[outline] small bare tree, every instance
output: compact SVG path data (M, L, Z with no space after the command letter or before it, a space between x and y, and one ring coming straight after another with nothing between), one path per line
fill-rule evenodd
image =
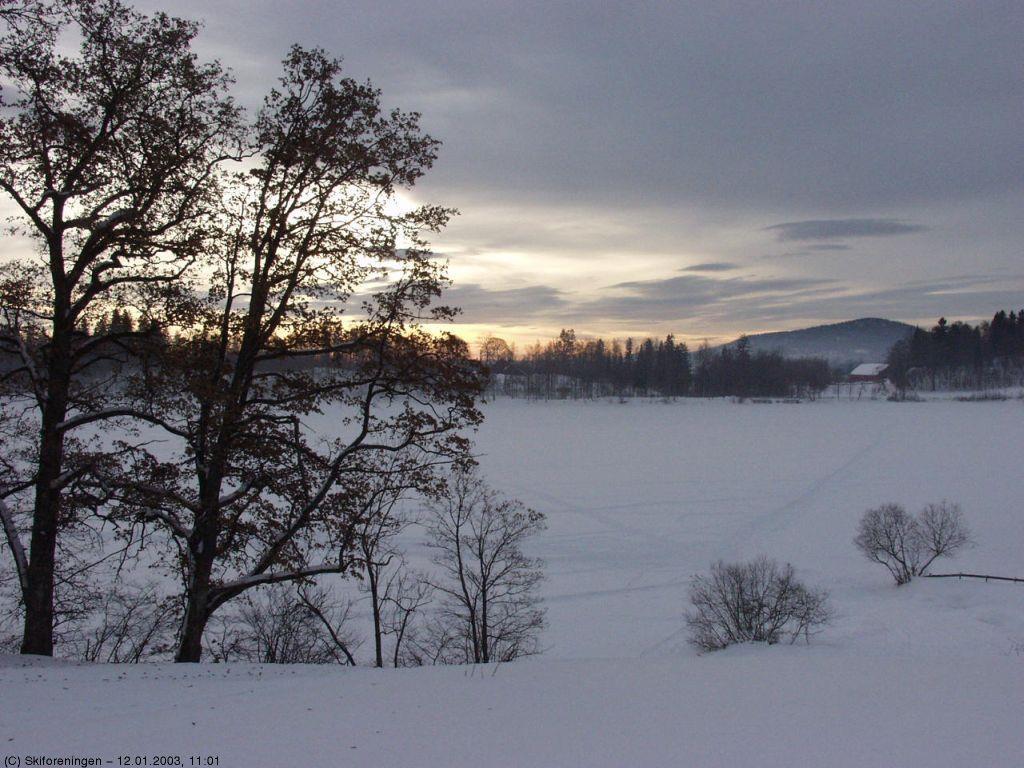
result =
M543 576L541 561L527 557L520 547L528 537L544 529L545 519L543 514L527 508L518 501L501 498L470 470L458 469L449 477L448 490L428 505L433 515L427 525L429 536L428 546L435 550L434 563L440 568L441 576L433 585L444 598L441 615L444 631L437 632L446 647L454 646L451 652L443 654L444 660L468 663L485 663L510 660L539 652L538 635L544 624L544 613L536 593Z
M729 564L719 561L713 565L709 575L693 577L690 589L690 599L693 607L686 617L691 643L702 651L715 651L737 643L756 642L775 644L786 638L792 643L802 636L807 640L829 622L832 615L827 603L828 592L809 588L796 579L792 565L780 566L776 561L761 557L749 562Z
M421 665L409 654L406 641L415 641L423 637L422 622L419 618L423 613L422 609L430 603L433 595L434 589L423 575L407 569L404 562L399 562L398 566L392 569L383 591L385 601L381 615L381 629L382 635L391 637L391 663L396 667Z
M923 575L938 557L951 556L970 542L970 535L959 505L944 501L937 504L929 504L914 518L901 505L887 504L867 511L861 519L854 543L867 559L885 566L899 586L908 583L916 576Z
M359 589L367 593L370 602L376 667L383 667L385 662L384 636L392 631L388 624L396 625L396 641L400 645L412 613L429 598L430 589L425 585L415 585L394 539L414 521L401 504L405 497L417 491L428 493L435 487L430 466L399 455L377 458L367 457L360 474L365 478L351 532L359 574L363 579ZM397 649L389 656L398 659Z
M919 574L925 573L935 559L942 557L952 557L961 549L971 543L970 532L964 521L962 511L958 504L943 501L937 504L927 504L917 516L918 530L924 557Z

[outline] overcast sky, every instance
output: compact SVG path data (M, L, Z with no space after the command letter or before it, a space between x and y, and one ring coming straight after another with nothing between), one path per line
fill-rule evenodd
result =
M456 285L449 298L464 308L467 331L490 330L528 342L569 326L584 334L617 335L676 332L686 338L719 337L869 316L930 323L940 315L974 320L1024 301L1024 2L950 2L724 3L507 2L406 0L395 2L192 0L142 3L207 21L200 46L234 68L243 100L256 104L290 42L321 46L344 57L349 75L374 80L389 105L422 112L424 128L445 143L438 163L414 193L414 200L456 206L462 213L434 246L449 258Z

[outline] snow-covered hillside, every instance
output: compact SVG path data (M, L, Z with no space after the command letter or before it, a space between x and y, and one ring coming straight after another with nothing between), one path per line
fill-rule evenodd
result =
M1020 469L1024 406L1020 401L907 403L827 401L797 405L714 402L540 403L501 401L489 406L477 443L489 482L548 514L549 527L531 549L547 561L545 655L503 667L400 670L228 665L81 666L7 658L0 667L0 752L14 756L45 755L149 756L220 756L220 766L695 766L780 765L1017 766L1024 758L1024 584L921 579L897 590L884 570L865 561L850 543L862 511L883 502L900 502L912 511L941 498L961 503L976 546L935 568L1024 577L1024 481ZM759 554L790 561L804 581L830 590L836 620L811 646L746 647L700 657L686 645L682 619L688 580L718 558L744 558Z
M900 322L878 318L862 318L854 320L789 331L754 334L747 337L752 351L778 351L787 357L822 357L834 364L845 364L862 362L885 361L894 342L907 338L913 331L913 326Z

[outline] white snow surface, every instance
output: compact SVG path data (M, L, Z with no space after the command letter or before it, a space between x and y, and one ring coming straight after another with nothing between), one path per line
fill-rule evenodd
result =
M220 766L929 766L1020 766L1024 756L1024 584L924 578L897 589L883 569L864 560L851 543L859 516L868 506L897 501L913 512L925 503L945 499L961 503L976 544L955 560L937 562L935 572L960 571L1024 577L1024 477L1020 471L1024 403L833 401L799 404L738 404L721 401L532 403L506 400L489 405L477 441L483 470L492 484L547 514L549 526L530 549L546 561L544 656L496 667L395 670L237 665L77 665L9 657L0 661L0 755L34 755L150 755L220 755ZM745 558L762 554L792 563L804 581L830 590L835 622L808 646L746 647L700 656L687 646L683 621L688 580L715 560Z
M532 660L499 667L395 670L237 665L7 668L2 670L4 708L0 718L3 754L94 755L101 757L177 755L220 756L220 766L369 766L395 768L466 766L606 767L653 766L910 766L949 768L1020 765L1024 744L1020 720L1024 682L1024 658L992 657L954 663L942 658L843 658L816 650L777 647L725 652L698 659L621 660L617 662Z

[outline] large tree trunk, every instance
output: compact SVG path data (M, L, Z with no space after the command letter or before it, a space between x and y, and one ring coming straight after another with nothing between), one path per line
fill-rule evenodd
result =
M27 574L28 587L25 597L25 619L21 653L53 656L53 646L55 561L60 502L60 492L52 487L52 483L60 474L62 447L60 438L43 432L30 546L30 553Z
M193 553L194 571L190 579L185 612L175 662L197 663L201 660L203 635L211 614L209 609L210 579L213 558L200 553Z
M175 657L175 662L182 663L197 663L201 661L202 651L202 639L209 616L207 608L207 602L208 590L194 591L189 594L178 648Z
M200 535L189 544L192 571L189 575L185 613L175 662L197 663L201 660L203 632L212 614L211 605L211 581L219 528L211 522L211 516L207 515L204 522L200 522ZM219 481L213 485L219 489Z
M69 386L70 350L68 335L56 327L53 338L49 375L46 392L46 400L41 419L38 465L35 486L35 499L27 576L28 589L25 595L25 618L21 653L53 656L54 598L56 548L61 518L61 490L59 483L64 461L64 434L59 427L66 415Z
M218 435L211 450L195 454L202 513L197 516L189 544L191 573L189 573L185 615L175 661L193 663L201 661L203 633L215 607L211 605L211 582L221 529L221 510L220 499L224 476L225 457L230 451L223 446L232 446L232 432L241 412L237 406L225 410ZM243 339L234 373L230 403L239 403L247 391L248 374L255 366L250 332ZM210 408L204 405L201 424L208 423Z

